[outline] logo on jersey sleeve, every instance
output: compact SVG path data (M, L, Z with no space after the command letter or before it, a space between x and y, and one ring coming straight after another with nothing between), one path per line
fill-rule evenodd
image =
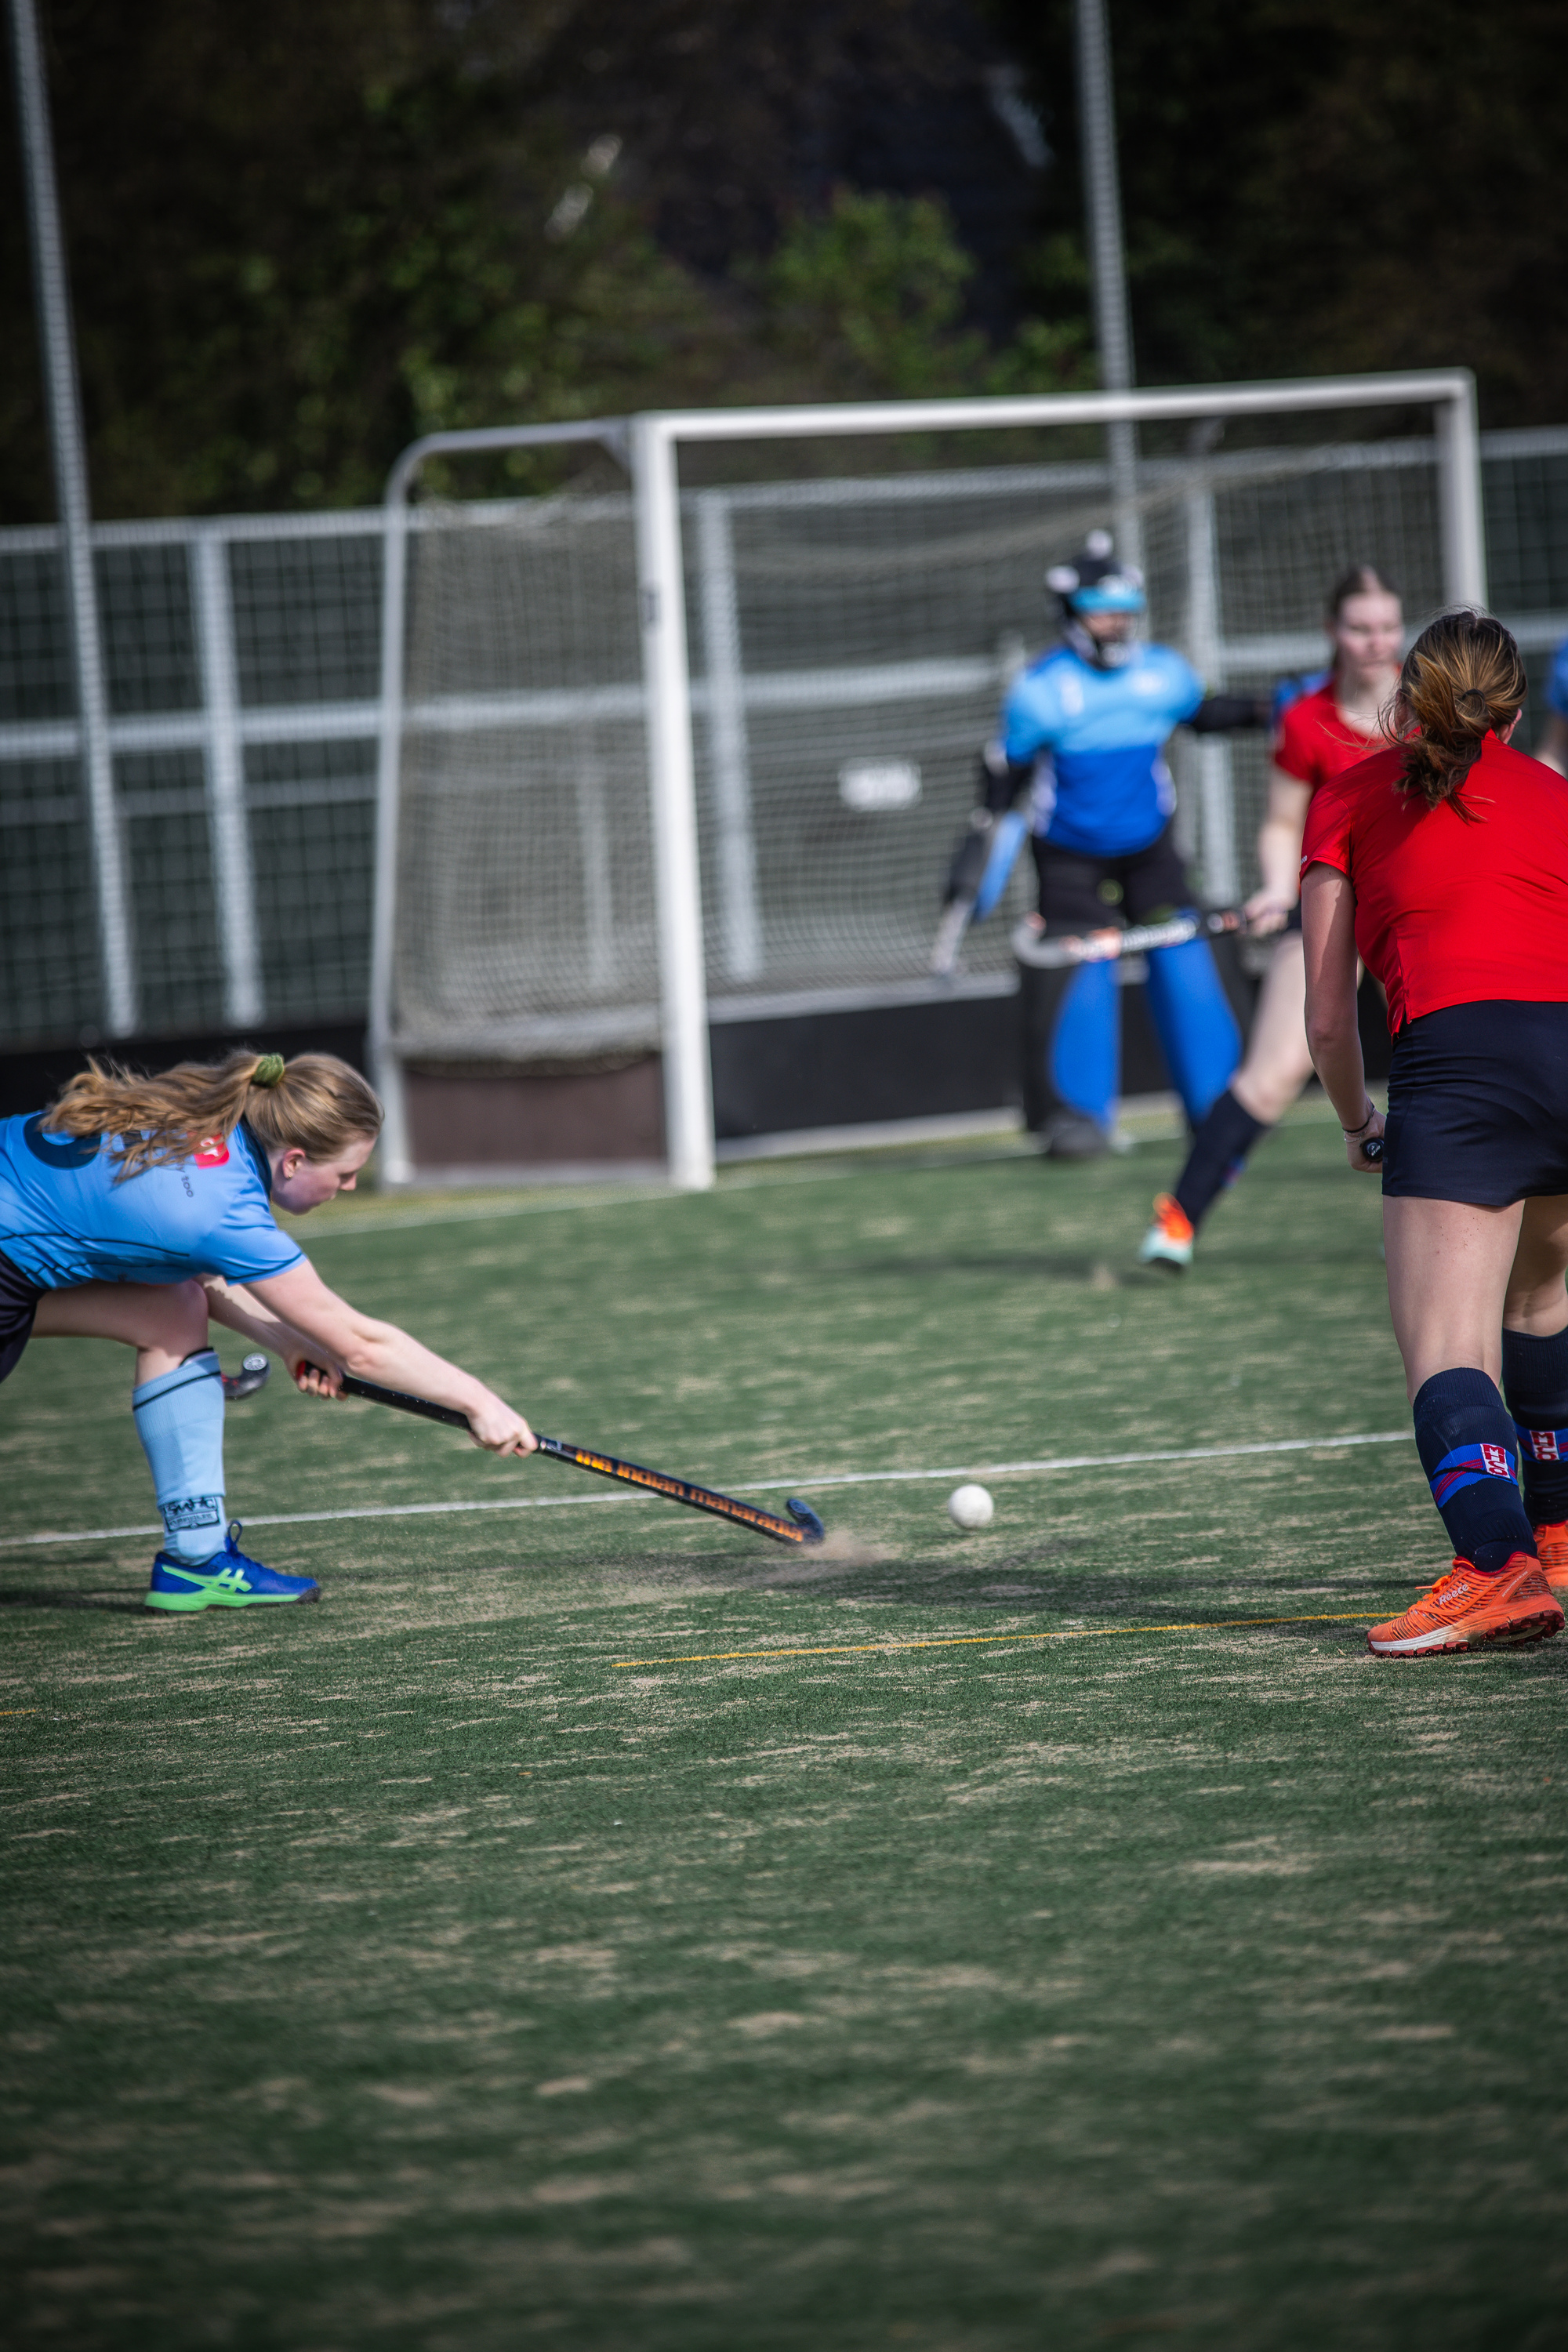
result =
M193 1156L195 1166L205 1168L219 1167L227 1163L230 1156L226 1141L222 1136L212 1136L200 1140Z
M99 1134L78 1137L64 1134L58 1136L43 1128L44 1114L40 1113L26 1120L23 1132L28 1149L41 1162L57 1169L74 1169L85 1166L97 1157L103 1139Z

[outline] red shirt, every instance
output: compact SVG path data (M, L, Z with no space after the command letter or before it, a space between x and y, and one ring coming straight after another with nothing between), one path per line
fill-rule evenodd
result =
M1448 1005L1490 1000L1568 1003L1568 780L1489 735L1459 795L1471 823L1449 802L1429 810L1421 797L1399 792L1402 751L1390 746L1348 770L1314 793L1306 820L1301 870L1321 862L1348 876L1356 898L1355 934L1360 955L1387 992L1391 1029Z
M1320 688L1288 705L1278 725L1272 752L1273 761L1284 772L1316 790L1332 777L1366 758L1378 739L1365 735L1343 718L1335 699L1332 676Z

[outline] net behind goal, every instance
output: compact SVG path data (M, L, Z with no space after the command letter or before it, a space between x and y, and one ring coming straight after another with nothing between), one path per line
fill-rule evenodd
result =
M1413 622L1451 598L1483 593L1467 377L1131 396L1144 432L1135 489L1116 498L1098 446L1106 398L638 418L631 487L523 500L426 503L409 520L406 604L387 636L406 656L384 748L375 1031L395 1124L397 1071L406 1061L561 1068L662 1049L671 1165L680 1181L703 1182L712 1164L705 1057L709 1022L925 997L942 876L973 796L974 764L1011 677L1053 633L1041 578L1100 524L1135 546L1149 576L1149 635L1182 646L1211 688L1252 689L1321 665L1324 590L1350 562L1370 561L1400 583ZM1260 740L1176 746L1181 834L1211 900L1247 888L1266 760ZM997 919L971 932L953 988L993 994L1013 985L1006 935L1033 878L1018 871ZM1387 414L1438 428L1377 435Z

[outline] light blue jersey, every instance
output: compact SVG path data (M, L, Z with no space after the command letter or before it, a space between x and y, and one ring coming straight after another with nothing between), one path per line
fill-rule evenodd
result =
M213 1139L183 1161L152 1168L116 1184L120 1151L106 1139L45 1133L41 1113L0 1120L0 1251L33 1281L50 1291L97 1281L172 1284L205 1272L245 1282L279 1275L302 1260L304 1253L275 1224L270 1205L268 1161L243 1122L227 1139Z
M1002 740L1009 761L1037 763L1031 802L1034 832L1056 846L1093 856L1123 856L1146 847L1158 836L1174 808L1174 788L1161 750L1174 727L1193 715L1204 698L1204 688L1189 663L1171 647L1141 646L1123 667L1101 671L1068 646L1055 648L1022 673L1006 697Z
M1549 706L1556 714L1568 719L1568 640L1564 640L1555 655L1546 690L1546 699Z

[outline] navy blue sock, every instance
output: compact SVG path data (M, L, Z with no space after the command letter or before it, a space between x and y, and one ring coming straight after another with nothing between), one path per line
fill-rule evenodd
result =
M1532 1526L1568 1521L1568 1329L1542 1338L1507 1330L1503 1332L1503 1390L1519 1439L1525 1508Z
M1518 1489L1514 1427L1497 1386L1479 1370L1461 1368L1440 1371L1422 1385L1413 1404L1415 1433L1422 1463L1457 1557L1470 1560L1481 1573L1499 1573L1514 1551L1536 1556L1535 1539Z
M1253 1118L1227 1087L1222 1091L1196 1130L1189 1155L1174 1190L1174 1198L1195 1229L1216 1196L1232 1178L1258 1138L1268 1131L1268 1125Z

